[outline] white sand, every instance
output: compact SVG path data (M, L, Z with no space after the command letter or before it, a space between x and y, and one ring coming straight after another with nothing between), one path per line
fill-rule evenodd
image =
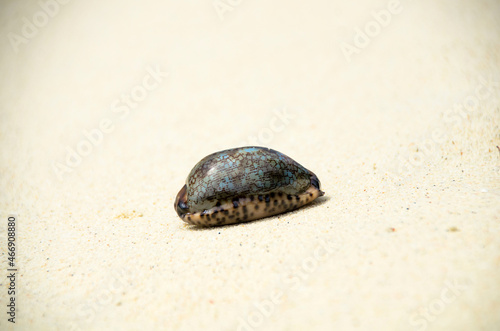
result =
M354 44L355 28L378 28L371 11L392 8L388 1L357 1L347 6L346 1L232 1L234 6L220 18L211 1L152 1L141 4L118 1L70 1L45 23L38 1L22 2L11 0L1 3L0 150L0 198L2 270L6 273L6 220L9 213L18 214L17 322L14 329L2 312L0 329L35 330L489 330L500 329L500 154L495 146L500 144L500 6L498 1L401 1L387 25L348 61L341 49L342 43ZM172 203L193 165L205 155L222 149L253 144L268 146L289 155L317 174L327 195L309 207L288 214L246 224L199 230L180 222ZM23 17L32 22L34 14L42 28L13 48L11 32L22 37ZM151 88L134 109L114 102L125 94L140 93L144 78ZM94 136L96 146L91 145L83 132L111 124L114 131ZM89 153L81 159L65 160L70 149ZM5 311L8 284L2 276L1 303ZM155 66L169 77L147 78ZM477 102L457 113L453 105Z

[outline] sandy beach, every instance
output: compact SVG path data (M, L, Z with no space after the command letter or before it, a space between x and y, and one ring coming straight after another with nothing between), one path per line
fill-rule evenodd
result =
M0 248L2 263L0 330L413 330L500 330L500 148L500 4L496 1L332 1L241 1L237 0L125 2L119 1L5 1L0 6ZM266 146L286 154L319 176L325 196L296 211L242 224L210 228L193 227L181 221L172 205L194 164L210 153L239 146ZM9 243L15 236L15 259L9 260ZM9 231L9 217L16 220Z

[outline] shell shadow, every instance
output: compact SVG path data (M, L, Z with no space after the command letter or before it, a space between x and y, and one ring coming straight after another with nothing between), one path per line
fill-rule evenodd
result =
M326 203L333 198L325 195L320 197L319 197L310 203L298 209L279 214L254 220L253 221L237 223L224 225L215 226L207 227L209 226L192 225L186 224L185 227L188 231L206 231L223 228L237 227L246 224L253 224L261 222L267 221L273 218L282 217L286 215L290 215L299 211L317 207L322 205Z

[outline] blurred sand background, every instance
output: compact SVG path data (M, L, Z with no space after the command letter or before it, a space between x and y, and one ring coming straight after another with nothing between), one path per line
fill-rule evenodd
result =
M7 281L2 276L0 330L499 330L500 324L500 154L496 146L500 144L500 7L499 1L295 1L66 1L5 1L1 2L0 51L0 190L2 274L6 273L6 220L9 213L18 215L17 323L14 328L6 319ZM245 224L208 229L192 228L179 220L172 203L193 165L210 152L244 145L268 146L285 153L317 174L327 195L299 211Z

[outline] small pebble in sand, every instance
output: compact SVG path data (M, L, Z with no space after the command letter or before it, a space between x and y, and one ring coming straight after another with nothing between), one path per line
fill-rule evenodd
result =
M320 182L316 175L289 157L277 151L262 147L241 147L222 151L211 154L202 159L191 171L184 185L176 197L174 208L182 220L190 224L205 226L216 226L250 221L294 210L325 194L320 189Z

